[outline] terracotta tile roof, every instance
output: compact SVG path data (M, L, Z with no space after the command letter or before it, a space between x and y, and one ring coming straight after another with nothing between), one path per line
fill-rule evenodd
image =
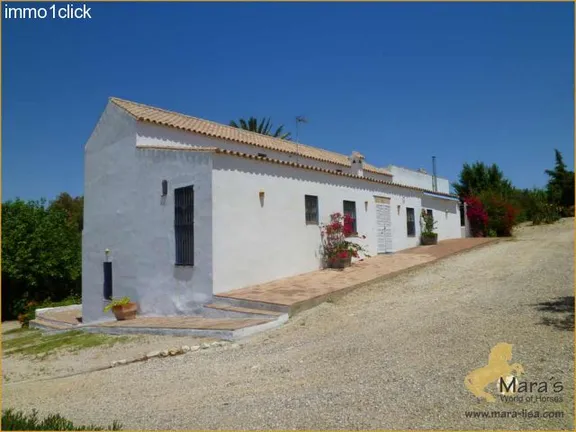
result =
M137 148L144 149L170 151L178 150L179 151L206 152L222 154L256 160L299 168L322 172L329 174L359 179L375 183L383 184L424 192L433 193L440 196L445 196L450 199L456 197L455 195L438 192L413 186L405 185L389 181L359 176L353 174L341 172L320 167L266 157L230 150L213 147L202 147L175 145L137 145Z
M260 134L202 119L113 97L109 100L123 109L140 121L152 123L196 133L212 137L219 138L277 151L295 154L320 161L333 163L348 167L352 166L348 156L314 147ZM364 162L364 170L370 172L392 176L390 172L384 168L379 168Z

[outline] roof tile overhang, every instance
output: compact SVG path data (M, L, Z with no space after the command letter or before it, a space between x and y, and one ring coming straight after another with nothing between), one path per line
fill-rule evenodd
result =
M293 154L320 161L337 164L342 166L351 167L349 157L338 153L282 139L256 133L206 120L134 102L112 97L110 101L127 112L138 121L151 123L217 138L255 146L271 150ZM383 168L376 167L370 164L364 163L363 170L392 177L391 172Z

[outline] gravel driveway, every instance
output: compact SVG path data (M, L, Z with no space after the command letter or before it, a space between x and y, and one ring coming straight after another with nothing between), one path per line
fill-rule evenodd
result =
M520 228L516 238L450 258L431 265L363 288L333 303L326 303L295 317L281 329L251 338L239 349L201 351L177 357L153 360L99 372L35 383L4 383L3 406L59 413L79 423L109 424L116 418L128 429L417 429L573 429L574 358L573 319L573 219L565 219L552 226ZM524 381L562 382L563 391L538 394L563 398L561 402L479 402L462 384L467 373L486 364L490 349L500 341L514 344L512 362L521 363L525 370ZM466 412L517 411L516 418L466 418ZM527 418L529 412L562 411L563 418Z

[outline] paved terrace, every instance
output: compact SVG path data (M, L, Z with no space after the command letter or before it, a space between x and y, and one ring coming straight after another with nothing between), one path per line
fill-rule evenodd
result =
M492 243L498 239L490 238L467 238L442 241L436 246L421 246L388 255L378 255L356 263L352 266L341 270L330 269L320 270L263 284L232 291L214 296L214 302L230 300L245 301L257 306L261 310L281 308L291 315L319 304L331 297L342 295L367 283L383 278L390 277L404 271L411 270L454 254ZM168 334L190 331L200 334L209 333L214 336L225 335L229 337L245 335L260 327L263 331L272 326L275 319L239 318L210 318L186 316L158 317L138 316L135 320L123 321L113 321L89 325L81 325L81 310L55 310L43 313L40 319L34 320L53 330L89 329L93 331L126 333L137 332Z
M402 251L394 254L378 255L356 263L352 266L344 269L328 269L316 271L263 284L227 292L215 296L215 301L219 298L265 303L277 306L283 306L288 308L291 315L314 306L325 301L330 297L341 295L364 284L384 277L388 277L452 255L494 242L496 238L463 238L442 241L432 246L420 246Z

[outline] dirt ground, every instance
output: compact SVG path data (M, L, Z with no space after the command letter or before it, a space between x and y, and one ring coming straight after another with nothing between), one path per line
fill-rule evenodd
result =
M127 336L119 336L97 335L106 341L103 345L82 349L66 349L66 344L62 348L45 353L26 355L19 354L7 355L4 351L2 361L3 383L14 383L47 379L65 376L107 368L113 361L137 359L153 351L160 351L184 345L191 346L213 341L213 339L171 336L153 336L149 335ZM40 331L34 330L13 333L13 330L21 326L16 322L6 322L2 324L3 341L23 337L27 337Z
M128 429L553 429L574 429L574 235L573 218L548 226L520 228L513 239L453 257L358 290L334 302L327 303L292 318L283 328L250 338L240 349L210 350L45 381L3 382L4 408L38 409L42 413L58 412L76 422L106 425L117 419ZM463 384L470 371L486 366L491 348L502 341L513 345L511 363L520 363L525 371L519 382L535 382L541 391L515 393L525 399L506 402L497 394L495 382L485 388L498 399L493 403L476 399ZM97 350L66 356L69 367L76 368L109 355ZM11 374L19 367L32 367L17 360L4 359L3 373ZM125 344L113 349L130 350ZM52 359L43 363L52 369ZM144 348L142 340L133 346Z

